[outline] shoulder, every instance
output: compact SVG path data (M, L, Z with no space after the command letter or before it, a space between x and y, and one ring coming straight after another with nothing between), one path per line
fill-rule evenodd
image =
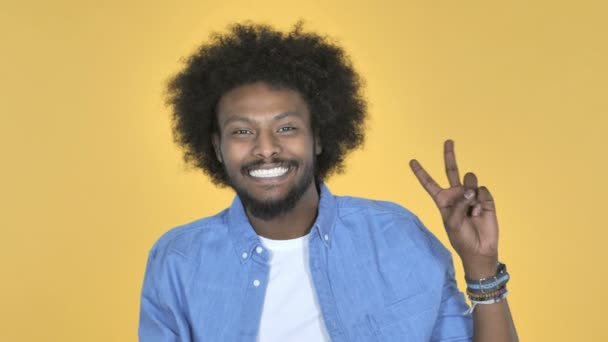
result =
M227 209L215 215L198 219L182 225L177 226L169 230L160 236L154 244L150 251L150 257L156 257L173 255L180 256L184 258L192 258L206 243L222 236L226 234L225 223Z
M423 223L420 218L408 209L394 202L346 196L336 197L338 212L338 224L349 230L356 236L375 242L382 242L388 247L393 247L402 251L406 250L412 256L416 254L422 257L431 257L443 263L451 260L451 254L436 237Z
M372 230L376 233L385 233L396 227L409 231L413 234L424 233L428 231L419 223L418 217L405 207L393 202L356 197L344 196L336 197L336 201L338 214L338 221L351 229L360 230Z
M409 218L416 217L413 213L404 207L396 203L387 201L369 199L360 197L344 196L335 196L339 214L342 217L363 212L367 215L382 216L387 215L396 217Z

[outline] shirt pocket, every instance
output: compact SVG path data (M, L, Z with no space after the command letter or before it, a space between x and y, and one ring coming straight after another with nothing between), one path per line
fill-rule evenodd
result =
M426 291L399 301L369 315L369 320L372 330L378 341L388 342L395 341L416 341L425 342L429 341L437 314L433 301L433 293Z

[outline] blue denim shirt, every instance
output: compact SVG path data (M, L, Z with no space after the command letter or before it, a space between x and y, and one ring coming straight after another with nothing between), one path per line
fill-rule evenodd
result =
M456 286L451 255L411 212L393 203L356 198L334 196L322 183L318 215L309 237L310 269L326 329L334 342L351 341L471 341L473 333L471 316L462 315L468 308L463 295ZM257 253L256 248L262 244L249 222L240 200L236 197L231 207L214 216L198 220L166 232L155 244L150 252L142 291L139 332L140 341L208 341L243 342L256 340L269 272L267 250Z

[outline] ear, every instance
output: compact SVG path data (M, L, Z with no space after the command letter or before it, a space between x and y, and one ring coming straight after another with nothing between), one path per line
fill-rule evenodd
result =
M315 153L316 155L320 155L322 152L322 146L321 141L317 133L315 136Z
M212 136L212 144L217 158L220 163L223 163L220 146L220 139L219 134L215 133L213 133Z

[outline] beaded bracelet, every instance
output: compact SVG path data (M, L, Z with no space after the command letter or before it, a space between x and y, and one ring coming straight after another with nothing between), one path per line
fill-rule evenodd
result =
M501 289L488 293L481 294L477 293L472 293L468 291L467 292L468 298L471 300L477 300L475 301L486 300L501 297L507 291L506 287L502 287Z
M471 307L466 311L462 314L467 315L472 314L476 306L480 304L493 304L498 303L502 301L507 297L508 291L506 291L499 297L490 299L482 301L471 300Z

